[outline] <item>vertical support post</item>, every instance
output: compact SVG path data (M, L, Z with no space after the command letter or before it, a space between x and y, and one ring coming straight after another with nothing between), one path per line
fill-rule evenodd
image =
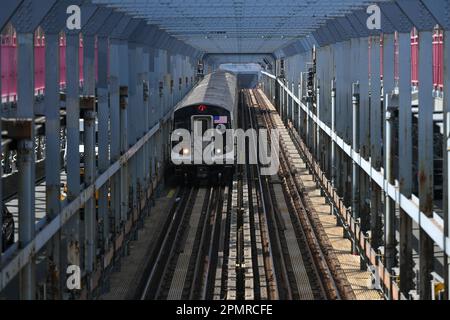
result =
M393 147L394 144L393 127L395 119L392 112L399 109L398 95L393 96L394 84L395 55L394 48L394 34L384 34L383 41L383 86L385 113L384 121L385 125L383 135L385 141L386 141L384 153L385 161L385 178L390 184L395 185L395 178L393 170L393 164L395 151ZM396 211L395 202L386 191L384 200L385 210L385 228L386 266L389 272L392 273L392 269L397 266L397 254L396 247L397 243L395 234L396 228Z
M109 80L110 102L110 136L111 140L110 145L111 145L110 156L110 164L112 164L119 160L120 154L120 106L119 83L120 70L119 63L119 43L114 39L111 43L109 52L110 56L109 60L110 62L110 76ZM120 230L120 174L115 174L112 179L111 188L111 207L114 218L113 231L116 236Z
M84 89L83 91L85 96L83 99L85 105L81 106L84 114L84 186L87 187L94 183L96 174L96 154L95 150L96 144L95 133L96 129L95 96L95 37L92 35L84 35L83 42L84 65L83 63ZM97 223L96 214L96 195L86 202L84 209L84 261L85 271L88 275L94 271L94 267L96 254L96 227Z
M411 37L409 33L400 33L399 38L399 66L399 154L402 158L402 164L399 168L399 178L400 192L407 198L411 197L412 191L412 121L411 98ZM413 269L412 246L412 220L408 214L400 207L400 290L406 297L413 288Z
M301 127L301 116L302 112L303 112L301 107L302 101L302 100L301 79L300 82L298 85L298 98L300 102L298 105L297 123L297 125L296 127L299 134L301 137L301 131L300 133ZM300 71L300 79L302 75L302 74Z
M128 115L127 111L128 103L128 97L129 69L128 63L122 63L120 69L119 82L120 86L119 90L120 100L120 151L122 155L125 154L128 149ZM127 162L122 165L120 171L120 186L121 218L122 224L127 220L129 204L129 180L128 171L129 163ZM119 61L128 61L128 43L124 41L120 43L119 52Z
M46 57L45 98L45 105L46 127L45 133L46 139L45 158L46 194L46 214L49 221L53 220L60 211L60 187L61 155L60 132L60 127L59 66L59 34L46 34L46 48L45 53ZM61 295L61 283L59 277L61 271L60 258L60 249L61 233L57 232L47 247L50 278L51 282L50 284L52 299L60 299Z
M352 130L353 137L352 142L352 146L353 150L358 154L360 150L359 145L359 124L360 126L359 117L359 83L353 83L352 90L352 117L353 121ZM360 176L358 163L353 159L352 162L352 215L355 222L359 219L360 213L359 184L359 180ZM352 243L352 254L357 254L355 239Z
M128 49L129 87L129 104L127 109L128 117L128 142L127 149L134 145L137 140L138 130L138 117L137 113L139 112L138 106L137 81L137 62L136 53L137 49L136 44L130 44ZM129 159L128 173L131 186L130 191L129 189L131 199L130 199L131 213L136 208L137 202L137 155L136 155Z
M369 110L369 92L368 69L369 60L368 57L368 42L369 38L365 37L360 39L359 43L360 47L360 57L359 62L360 70L360 153L363 158L367 160L369 159L370 138L370 134L369 130L370 126L368 110ZM369 180L366 174L363 170L360 170L361 177L360 178L360 208L361 230L366 233L370 228L370 208L368 207L367 198L369 186L368 180Z
M98 37L98 86L97 90L98 100L98 160L99 174L103 173L108 169L110 162L110 156L109 143L110 139L109 132L109 122L110 114L108 98L108 37ZM109 216L108 184L104 184L99 190L98 205L98 215L102 222L102 251L106 252L109 247L110 221Z
M32 194L34 191L34 183L32 177L32 163L34 159L33 154L34 148L32 139L19 140L18 147L18 161L19 197L18 201L19 207L19 242L20 248L24 248L27 244L33 240L35 233L35 226L34 203L32 200ZM34 258L20 271L20 297L24 300L35 300L36 286L35 263Z
M331 129L332 133L331 144L331 181L333 188L335 187L336 173L336 165L335 161L336 161L335 157L336 151L335 141L334 139L336 135L336 85L334 77L331 82Z
M394 150L393 146L394 140L393 134L394 114L393 114L398 107L398 96L393 94L387 93L385 97L386 110L385 121L385 179L389 184L394 185L395 183L395 179L393 171L393 166ZM395 221L395 204L389 196L388 192L386 192L385 199L385 243L386 251L385 253L386 267L391 274L393 269L396 265L396 260Z
M370 108L370 154L371 164L374 169L379 171L382 163L381 152L381 144L382 140L381 133L381 100L380 55L380 39L377 35L372 37L371 52L371 76L370 87L371 91ZM372 180L371 185L371 242L372 246L375 251L382 245L382 224L381 201L381 190L377 183Z
M433 200L434 196L433 173L434 150L433 149L433 115L434 109L432 68L433 62L432 56L433 50L431 31L419 32L419 153L419 206L421 211L428 217L432 217L433 213ZM419 295L422 300L427 300L431 299L431 273L433 269L433 241L421 227L420 232L419 259Z
M321 135L320 127L316 124L315 123L316 137L316 160L320 162L322 152L321 151L321 146L320 133ZM321 112L320 107L321 109L320 90L320 85L319 81L317 81L316 94L316 113L317 119L321 120Z
M294 125L294 108L295 102L293 96L291 96L290 99L291 103L290 104L290 116L289 118ZM291 89L292 95L295 95L294 90L294 82L292 82L291 85Z
M34 175L35 166L34 139L34 78L28 75L34 74L34 33L19 33L17 37L18 41L18 97L19 95L17 110L18 118L29 119L25 125L29 127L28 133L18 140L18 164L19 186L18 200L19 208L19 244L22 249L24 247L33 240L35 233L35 203L34 194L35 190ZM20 273L20 298L26 300L34 300L36 293L36 279L35 260L33 256L29 263L23 267Z
M94 183L95 179L95 124L96 114L94 111L94 99L90 100L91 108L88 110L84 111L84 170L84 177L85 185L88 186ZM84 210L84 227L85 237L84 241L85 263L85 272L88 274L93 272L94 268L96 252L96 230L95 195L86 202Z
M450 94L444 94L443 108L444 114L444 126L445 130L444 143L444 200L444 232L446 239L444 239L444 248L448 250L450 243L447 242L450 236L450 215L449 211L450 207L449 203L450 197L450 142ZM449 92L450 90L450 31L445 29L444 34L444 88L445 92ZM444 255L444 271L445 291L446 299L450 300L450 258L445 252Z
M66 126L67 138L66 165L68 194L68 201L70 202L76 199L80 192L80 155L79 151L80 137L80 117L79 94L79 48L80 40L78 34L69 33L66 37L66 74L67 72L66 83L67 92L66 101ZM72 265L81 266L80 256L79 217L79 211L72 218L63 232L63 237L66 237L68 251L67 258L67 264Z

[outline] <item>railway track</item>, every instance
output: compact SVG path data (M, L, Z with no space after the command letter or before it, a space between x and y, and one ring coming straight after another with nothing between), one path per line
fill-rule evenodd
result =
M325 234L315 216L314 211L303 191L301 181L297 178L292 156L292 146L286 144L288 133L285 128L281 140L279 173L273 176L261 176L261 165L248 163L236 165L232 176L224 177L217 183L200 186L195 183L181 187L171 210L143 281L141 299L198 300L258 300L297 299L304 300L327 299L352 299L352 291L348 289L345 276L341 272L332 254ZM260 128L277 129L283 125L258 91L244 91L241 97L240 126L243 130ZM247 159L250 152L257 152L257 146L246 141Z
M302 181L298 178L295 166L295 159L301 150L291 141L289 132L285 128L275 109L269 107L261 92L254 90L246 93L249 104L254 107L259 124L270 130L276 129L280 130L280 170L279 175L286 202L290 210L290 221L284 218L278 220L285 232L285 238L290 258L294 257L293 267L302 260L306 271L309 276L309 284L315 299L355 299L354 294L343 271L340 267L339 263L333 252L325 232L310 201L304 192ZM301 276L305 270L298 270L294 271L297 287L297 293L294 286L291 290L294 299L300 296L311 297L308 293L308 284L305 278ZM291 233L291 223L296 235L296 239L302 253L301 260L295 250L296 249Z

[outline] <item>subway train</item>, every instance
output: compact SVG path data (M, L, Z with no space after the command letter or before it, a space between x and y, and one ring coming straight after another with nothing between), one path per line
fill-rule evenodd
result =
M234 137L231 130L237 129L238 121L238 97L239 97L237 76L229 71L219 70L205 76L175 107L172 117L173 124L171 138L172 149L171 154L171 162L175 175L196 178L219 178L225 173L233 168L235 162Z

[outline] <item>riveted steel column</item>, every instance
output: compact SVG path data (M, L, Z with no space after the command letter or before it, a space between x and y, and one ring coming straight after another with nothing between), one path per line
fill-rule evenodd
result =
M87 111L83 108L84 116L84 187L90 186L95 181L96 175L96 150L95 133L96 129L95 96L95 37L90 35L84 35L83 40L83 50L84 60L83 67L84 85L83 90L87 105ZM94 271L96 244L96 195L86 202L84 209L84 271L88 274ZM86 106L80 106L85 108Z
M24 135L16 138L18 145L18 157L17 164L18 168L19 184L18 202L19 206L19 245L22 249L33 239L35 232L34 193L33 173L34 167L34 136L33 132L34 104L34 83L33 78L28 76L34 72L34 56L33 52L34 44L34 35L31 33L18 33L18 97L17 115L19 119L26 119L23 124ZM34 258L20 271L20 298L27 300L35 299L35 262ZM17 125L22 126L19 122Z
M119 60L126 62L120 64L120 106L120 150L122 155L125 154L128 149L128 115L127 111L129 102L128 98L129 94L128 83L129 83L128 56L128 43L124 41L120 44L119 53ZM127 162L122 164L120 172L120 179L121 217L122 224L127 220L129 206L129 177L128 173L129 169L129 163Z
M66 109L67 161L66 165L68 193L68 201L71 202L77 198L80 192L80 155L79 151L80 137L80 120L79 91L79 34L67 34L66 39L66 85L67 89L66 104ZM67 239L68 252L67 257L67 264L72 265L80 266L80 249L79 226L79 211L72 218L63 232L63 234Z
M134 145L137 141L138 129L137 118L141 116L139 114L137 87L137 69L136 44L131 44L128 49L129 84L129 104L127 109L128 115L128 128L129 132L128 137L128 144L127 149ZM137 201L137 155L134 155L129 161L128 171L130 184L130 204L131 214L136 207Z
M34 183L32 177L32 170L33 154L34 148L32 139L27 139L18 141L18 166L19 192L18 196L19 212L19 242L20 248L24 248L27 244L33 240L35 233L35 224L34 203L32 195L34 192ZM35 262L34 258L20 271L20 298L26 300L34 300L36 292L36 277Z
M150 129L150 112L149 95L150 95L149 88L149 67L150 57L148 47L144 48L142 64L143 100L143 112L144 116L143 118L144 124L143 133L146 134ZM147 189L150 188L150 141L147 141L144 146L143 150L143 154L144 178L143 177L144 188L143 192L145 199L147 196Z
M295 114L294 108L295 102L292 96L290 98L291 103L290 104L290 119L293 124L295 123L295 118L294 114ZM294 82L292 82L291 85L291 91L293 95L295 95L294 86Z
M393 145L394 141L393 133L394 117L394 113L398 107L398 96L393 94L386 94L385 99L386 108L385 123L386 136L385 139L385 178L387 182L393 185L395 184L395 179L393 169L394 150ZM395 204L390 200L388 194L385 197L385 244L386 250L385 255L386 267L390 273L396 264L395 218Z
M359 58L360 66L360 113L360 153L363 158L367 160L369 159L370 138L370 134L369 130L370 126L368 109L369 111L369 93L368 70L368 65L369 61L368 56L368 37L360 38L360 60ZM368 178L366 174L363 170L360 170L361 177L360 178L360 210L361 228L363 232L367 232L370 228L370 209L367 202L368 191L369 187Z
M399 153L401 156L401 164L399 167L399 172L400 192L407 198L411 197L412 189L412 121L411 98L411 38L410 33L399 33L399 62ZM413 288L413 271L412 244L412 219L400 206L400 290L406 297Z
M89 274L94 271L94 267L96 254L96 228L95 195L86 202L84 210L84 256L85 264L84 262L85 272ZM95 124L96 114L91 107L89 111L84 111L84 181L86 186L93 184L95 180L96 171L95 166Z
M316 123L315 127L316 133L316 158L319 163L321 163L320 161L322 152L320 136L321 135L321 131L318 125ZM316 114L318 119L321 120L321 112L320 108L321 106L320 101L321 103L320 92L320 86L319 81L317 81L316 92Z
M299 106L298 104L297 124L296 129L297 127L297 131L301 137L301 135L302 117L302 112L303 112L301 107L302 99L302 92L301 88L302 80L302 72L300 72L300 82L298 85L298 98L300 102Z
M360 97L359 88L359 83L354 83L352 87L352 107L353 105L352 114L352 118L353 122L352 129L353 133L352 146L353 150L358 154L360 150L359 143L359 124L360 126L359 117L359 101ZM352 215L355 222L359 219L360 213L360 209L359 178L360 180L359 166L353 157L352 164ZM352 241L352 253L357 255L356 245L355 241Z
M372 36L371 53L371 69L370 88L371 92L370 115L370 154L371 164L374 169L378 171L380 170L382 164L381 149L382 138L381 133L381 100L380 67L380 38L377 36ZM381 190L378 184L372 180L371 185L371 243L374 250L377 250L382 244L382 218L381 195Z
M109 120L110 114L108 97L108 38L103 36L98 38L97 42L98 50L98 86L97 90L98 102L98 162L99 174L104 173L108 168L110 164L110 150L109 143L110 139L109 132ZM109 247L109 240L110 226L108 198L109 184L107 183L98 190L98 218L102 220L102 235L101 239L102 251L106 252Z
M301 137L304 139L305 139L304 132L306 131L305 126L306 121L305 114L302 108L299 111L299 122L298 129L300 137ZM303 90L304 76L304 72L301 72L300 75L299 94L299 100L303 103L304 99L303 101L304 94ZM304 140L305 142L307 141L305 140Z
M34 152L34 78L29 76L34 73L34 33L20 33L17 35L18 47L18 79L17 83L18 87L18 98L17 112L18 118L25 119L29 128L28 132L18 142L18 165L19 187L18 199L19 209L19 244L22 249L24 247L33 240L35 233L35 215L34 208L35 204L34 197L35 186L33 178L34 176L34 161L35 157ZM31 300L35 299L36 291L36 280L35 261L33 257L27 265L23 267L20 273L20 298L26 300Z
M419 194L420 210L428 217L432 217L433 213L433 188L433 163L434 159L433 142L433 121L434 101L432 93L433 89L432 63L433 63L432 55L433 51L432 38L432 31L419 32L419 153ZM427 233L421 228L420 231L419 262L420 273L419 276L419 294L421 299L431 299L431 273L433 269L433 241Z
M335 59L335 63L334 67L335 71L335 103L334 120L332 120L334 123L334 128L333 132L337 135L343 137L342 132L342 119L338 116L341 114L343 107L343 92L345 88L345 85L343 77L343 60L343 48L342 43L337 43L332 45L334 49L333 52ZM334 185L337 190L339 195L342 196L343 194L343 186L342 182L343 174L340 148L336 149L335 147L334 154Z
M336 148L334 139L333 139L336 134L336 85L335 80L334 78L331 82L331 132L332 136L331 143L331 182L333 187L335 187L336 179L336 161L335 156L336 152Z
M394 147L394 133L393 129L395 119L393 112L398 109L399 104L398 99L398 95L392 96L394 88L394 68L395 70L394 34L383 34L383 87L385 111L385 123L383 135L385 143L384 157L385 159L385 180L395 186L395 178L393 168L393 164L395 152ZM396 227L396 213L395 202L386 191L384 199L385 211L385 225L386 267L392 274L392 268L397 267L397 256L396 245L397 245L395 233ZM389 101L388 97L392 97L393 101Z
M135 113L136 115L134 123L136 127L136 132L135 143L143 136L145 132L144 125L144 107L143 86L144 76L142 71L143 53L143 49L140 45L139 47L137 47L135 52L136 58L134 62L136 65L136 98ZM144 150L142 147L135 156L136 188L135 195L136 193L136 204L134 210L139 210L140 206L140 202L144 185L144 181L145 177L144 172Z
M46 126L45 135L46 141L45 150L46 202L46 214L49 221L53 220L60 211L60 190L61 152L60 129L60 101L59 90L60 92L59 69L60 52L59 49L59 34L46 34L45 43L45 60L46 64L45 79L45 106ZM51 287L52 299L59 299L62 290L60 279L61 268L60 253L60 247L61 235L58 231L47 246L47 251L49 262L49 272L51 275Z
M119 93L120 89L119 84L120 69L119 64L119 44L117 40L112 40L109 52L110 67L109 65L110 73L109 81L110 127L110 136L111 140L110 142L111 148L110 153L110 164L116 163L120 156L120 132L120 97ZM114 225L113 229L115 236L120 232L120 200L121 196L120 191L120 174L115 174L112 179L111 188L111 208L114 219Z
M444 144L444 169L445 167L444 176L444 224L445 222L444 233L446 238L444 247L448 250L450 243L450 215L449 211L450 207L449 203L450 197L450 188L449 184L450 180L450 94L444 94L443 108L444 112L444 125L445 129ZM444 34L444 90L449 93L450 90L450 31L445 29ZM444 254L445 258L444 268L445 288L446 298L450 300L450 258L448 255Z

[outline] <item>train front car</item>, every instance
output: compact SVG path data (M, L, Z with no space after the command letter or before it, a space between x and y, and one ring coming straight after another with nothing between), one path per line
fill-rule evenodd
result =
M237 119L237 109L238 97L237 78L233 73L225 71L218 71L208 75L176 106L173 116L173 123L171 160L176 175L190 178L215 179L226 173L234 167L235 159L233 129L236 129Z

